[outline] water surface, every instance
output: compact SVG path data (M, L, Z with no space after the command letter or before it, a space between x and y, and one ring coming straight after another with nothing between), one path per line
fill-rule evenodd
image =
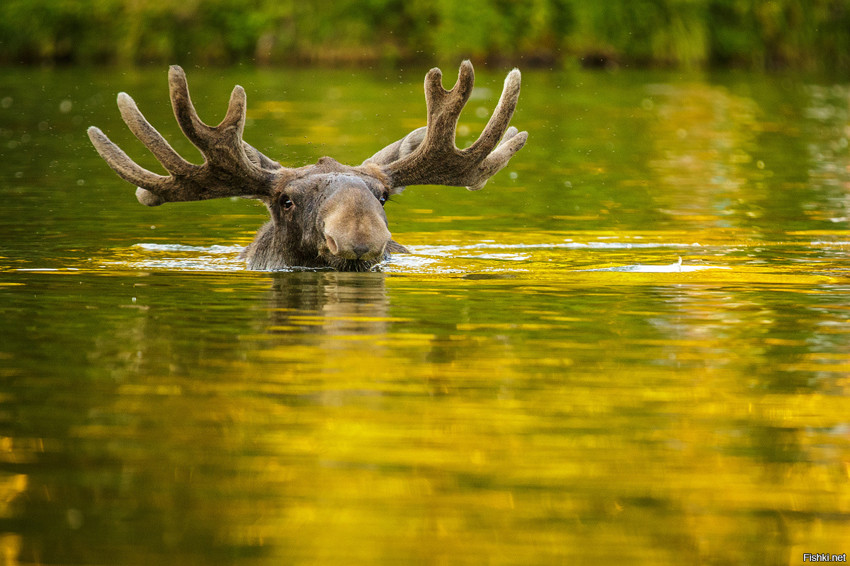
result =
M411 248L373 273L247 272L237 255L266 217L262 206L241 199L143 208L88 144L84 128L96 123L147 167L157 165L120 122L113 96L125 89L180 152L196 157L171 118L164 71L3 70L0 85L0 546L6 564L803 564L803 553L850 551L850 263L850 162L847 83L822 78L725 74L526 72L515 124L531 133L529 144L483 191L412 186L386 206L394 238ZM245 85L250 100L246 140L287 165L300 166L326 154L353 164L423 123L422 68L398 72L187 70L200 115L216 123L234 83ZM495 105L503 72L478 68L478 88L460 122L459 144L470 143Z

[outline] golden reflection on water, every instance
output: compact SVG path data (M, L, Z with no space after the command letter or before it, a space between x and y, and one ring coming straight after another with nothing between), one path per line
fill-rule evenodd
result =
M255 553L259 563L516 563L731 563L794 564L815 547L842 552L850 533L850 455L846 414L848 309L815 300L805 323L787 310L832 279L816 275L734 271L705 280L702 273L565 272L535 268L531 277L505 272L484 279L441 273L403 271L386 274L294 273L250 276L250 286L269 283L264 305L237 336L237 356L200 355L182 366L164 362L161 348L183 335L163 314L138 318L144 325L122 335L127 349L140 352L92 423L73 428L74 438L106 443L122 462L122 493L141 508L173 516L160 533L186 562L197 558L191 537L215 541L220 547ZM656 248L607 251L609 262L653 261ZM158 311L153 294L138 299L136 307ZM574 249L546 252L558 267ZM824 352L812 345L821 339L831 344ZM156 449L142 447L156 437Z
M28 500L32 509L59 505L64 528L83 533L105 513L151 532L179 563L200 563L208 553L250 553L256 563L516 563L735 563L790 564L814 547L841 551L850 534L850 458L846 425L848 309L832 301L814 301L806 323L787 313L788 304L807 302L815 276L795 275L777 289L760 279L747 288L741 274L700 283L689 273L587 272L581 277L536 271L534 277L480 279L399 271L391 274L290 273L211 280L206 296L255 293L254 314L236 335L201 338L193 348L180 317L157 299L156 288L169 280L156 275L135 279L133 315L98 339L104 355L117 346L134 355L113 368L115 383L69 431L70 440L121 464L108 472L115 494L100 503L95 491L73 503L55 492L48 478L9 475L0 486L5 501ZM15 438L2 445L4 462L33 462L57 449L56 442ZM33 540L12 536L1 539L4 553L33 563ZM618 264L640 252L619 250L609 260ZM212 302L200 312L214 325L218 307ZM119 536L115 552L138 552ZM214 541L213 551L200 551L192 541ZM497 309L511 310L508 321Z
M130 284L121 299L124 314L97 335L90 361L109 372L114 385L94 390L95 401L82 418L73 418L67 439L7 438L0 448L5 463L34 463L69 441L118 464L105 472L114 495L106 499L85 487L72 503L57 495L50 479L18 472L0 482L0 501L35 509L53 509L68 532L116 532L97 518L116 515L158 540L140 560L158 561L160 544L179 563L198 563L222 553L252 554L256 563L573 563L727 563L794 564L815 548L841 553L850 535L850 446L845 403L850 390L850 311L833 290L847 287L846 269L824 257L847 247L828 232L788 233L783 241L765 242L731 229L724 232L628 231L534 232L500 235L444 231L433 246L433 234L405 234L413 254L396 256L381 272L358 274L329 272L247 273L238 269L238 247L139 244L66 271L16 271L24 288L37 276L82 283L104 277ZM18 535L0 539L9 564L38 562L39 544ZM114 553L139 551L119 535ZM173 293L187 293L179 309L171 304ZM212 550L199 550L195 541L214 541Z
M322 411L290 416L293 423L307 424L307 437L275 436L269 451L312 462L309 474L289 473L286 494L297 502L271 522L264 538L295 530L309 542L308 555L332 562L344 556L366 563L399 553L426 562L510 562L519 555L533 562L582 561L790 563L811 544L839 547L850 532L844 519L850 510L847 449L835 453L835 439L846 434L846 391L822 393L770 392L750 374L753 364L769 364L768 349L783 345L766 338L748 345L739 340L771 314L760 304L729 301L728 293L690 289L671 294L680 302L668 333L656 340L622 338L616 331L606 340L591 342L546 338L557 326L547 323L456 323L425 334L405 332L404 316L387 321L387 305L379 301L370 315L359 307L349 320L353 334L344 340L268 345L254 359L270 364L268 391L307 395ZM436 287L442 295L469 301L470 294L484 292L474 284L454 282ZM388 279L390 301L396 291L415 292L417 278ZM325 323L336 329L341 305L332 301L334 316ZM517 337L523 331L541 331L534 339ZM826 365L816 370L828 373L842 368ZM334 282L323 294L337 296Z

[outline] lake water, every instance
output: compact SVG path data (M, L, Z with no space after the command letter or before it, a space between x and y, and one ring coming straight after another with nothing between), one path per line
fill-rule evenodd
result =
M0 562L7 565L536 564L804 564L804 553L850 553L850 83L795 75L526 72L515 125L530 132L529 144L483 191L413 186L386 206L395 239L411 248L374 273L247 272L236 255L266 218L265 208L248 200L228 200L144 208L90 147L84 128L95 123L147 167L157 165L121 122L113 97L126 90L179 151L194 155L175 125L167 99L166 68L135 71L3 69L0 78ZM222 118L232 84L243 84L249 96L246 140L287 165L306 165L324 154L354 164L424 122L423 68L396 72L232 69L186 69L199 114L213 124ZM477 89L460 122L459 143L470 143L496 103L504 72L479 68Z

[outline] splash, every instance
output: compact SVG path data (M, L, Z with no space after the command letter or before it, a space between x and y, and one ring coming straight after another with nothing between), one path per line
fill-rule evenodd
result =
M224 246L220 245L200 246L176 244L139 243L124 251L118 259L106 260L102 262L104 267L113 268L124 268L134 270L201 271L241 271L245 269L245 261L239 258L239 254L244 247L236 245Z

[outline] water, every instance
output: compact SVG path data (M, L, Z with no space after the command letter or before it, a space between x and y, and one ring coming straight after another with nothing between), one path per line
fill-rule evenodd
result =
M84 127L96 123L145 165L156 166L121 123L112 98L125 89L180 151L193 155L169 116L164 69L125 72L5 69L0 84L0 539L3 564L803 564L804 552L846 553L850 548L850 328L848 84L821 78L619 72L614 74L527 72L515 124L531 132L530 144L480 193L438 187L412 187L386 206L394 238L411 248L373 273L245 272L237 254L265 219L263 207L243 199L143 208L88 144ZM212 123L222 116L230 86L241 82L250 95L246 140L289 165L307 164L325 153L354 164L423 122L422 68L401 73L338 71L261 71L240 69L188 71L198 111ZM461 122L461 143L472 141L497 97L502 73L479 71L478 90Z

